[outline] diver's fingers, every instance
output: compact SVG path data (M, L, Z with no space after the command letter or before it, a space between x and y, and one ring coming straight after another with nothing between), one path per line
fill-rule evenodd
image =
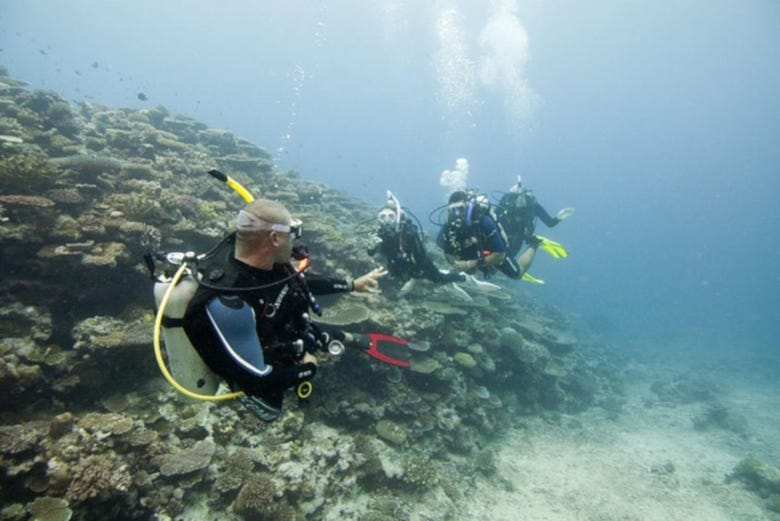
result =
M380 278L385 276L389 273L385 267L381 267L374 269L370 274L373 279Z

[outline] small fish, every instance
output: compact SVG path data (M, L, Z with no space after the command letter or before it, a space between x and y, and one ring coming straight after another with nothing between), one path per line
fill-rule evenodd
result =
M142 101L147 101L148 99L148 98L143 92L139 92L137 95L137 98Z
M92 68L97 69L99 67L99 63L97 61L93 61L91 64Z
M39 53L42 55L46 56L48 53L44 50L43 49L39 49Z

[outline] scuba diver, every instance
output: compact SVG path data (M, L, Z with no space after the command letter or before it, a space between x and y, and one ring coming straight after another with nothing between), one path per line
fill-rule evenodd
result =
M519 276L523 277L533 262L537 249L541 247L550 253L555 258L566 257L568 254L563 246L549 239L535 234L535 222L538 217L545 225L551 228L571 216L574 212L574 208L567 207L558 211L553 218L536 199L532 191L523 185L521 177L518 175L517 182L501 198L496 209L498 221L506 233L508 240L506 255L512 260L519 271ZM514 261L525 242L527 248L519 258Z
M452 282L461 282L465 280L465 274L437 268L424 248L420 226L415 224L409 217L396 197L388 189L387 193L388 201L379 211L377 215L378 228L371 237L371 243L367 250L370 256L380 253L386 260L387 269L391 277L402 286L401 291L405 292L410 290L416 279L424 278L438 284L446 284Z
M494 214L486 197L473 190L467 191L455 191L449 197L447 209L447 219L441 226L436 242L443 250L446 258L456 271L472 274L479 270L488 277L496 268L506 273L507 249L507 241L506 236Z
M282 204L266 199L251 200L238 214L236 231L230 234L209 253L198 257L193 274L192 290L182 316L162 324L168 332L184 331L191 346L208 369L228 382L232 389L243 391L240 402L262 420L271 421L280 417L284 390L298 386L298 397L305 398L311 391L310 381L316 373L317 360L313 353L333 345L361 341L365 335L354 335L315 324L310 318L309 311L320 312L313 295L353 291L360 292L377 291L379 279L388 273L380 268L353 280L304 276L303 267L295 268L291 261L294 257L305 265L309 261L304 247L293 247L293 240L300 238L301 225ZM202 388L205 378L190 379L191 387ZM169 359L180 355L170 349L166 338ZM301 384L309 384L306 396L301 393Z

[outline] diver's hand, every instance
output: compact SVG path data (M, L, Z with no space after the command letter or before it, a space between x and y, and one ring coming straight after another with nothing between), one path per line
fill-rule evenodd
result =
M303 357L301 363L313 363L316 367L317 363L317 359L315 356L308 352L306 352Z
M383 267L375 269L368 273L354 280L354 291L360 292L379 293L379 288L378 279L386 276L389 272Z
M571 207L561 209L556 215L556 218L560 221L562 221L574 214L575 209Z
M452 265L455 271L468 273L473 271L477 268L478 264L476 260L458 260L454 261Z
M375 233L370 236L368 240L369 246L369 248L373 249L383 242L381 237L377 234Z

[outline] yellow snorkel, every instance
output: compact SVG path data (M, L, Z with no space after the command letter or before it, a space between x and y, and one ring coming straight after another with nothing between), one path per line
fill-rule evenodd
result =
M255 200L251 193L237 181L218 170L213 169L208 171L209 174L220 181L225 183L240 195L248 204Z

